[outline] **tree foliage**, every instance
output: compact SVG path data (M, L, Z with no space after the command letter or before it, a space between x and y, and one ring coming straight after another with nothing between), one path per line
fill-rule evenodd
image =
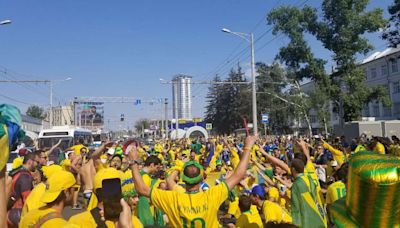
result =
M390 15L389 21L382 36L383 39L388 41L389 42L389 46L394 47L398 47L396 46L400 44L400 0L394 0L394 3L390 6L388 8L388 12L389 12L391 16Z
M363 35L370 32L376 32L385 25L381 8L366 12L367 0L324 0L322 4L322 16L318 16L318 10L308 5L301 9L294 7L280 7L273 10L268 14L268 22L273 25L273 33L284 33L290 40L287 46L281 48L277 58L285 64L289 72L293 72L293 78L298 81L305 79L311 79L315 84L317 96L323 94L328 95L323 99L314 99L314 107L321 109L327 107L328 99L332 101L341 118L346 121L357 120L361 115L361 109L367 103L373 100L379 100L388 105L387 98L380 87L370 88L365 83L365 75L361 68L357 65L356 56L360 54L367 54L373 47ZM337 67L329 76L325 69L327 61L315 56L305 38L305 34L310 34L322 43L323 47L332 52L332 59ZM323 112L319 112L323 118Z
M234 82L247 82L241 69L239 66L236 71L232 69L224 83L210 85L207 97L206 115L205 120L213 124L213 130L219 134L231 134L234 130L242 127L242 116L249 116L251 105L249 86L245 84L238 84ZM216 75L213 82L219 82L222 80Z
M46 118L46 113L45 115L44 109L36 105L33 105L29 106L26 112L26 115L29 116L40 119L42 119Z
M269 119L268 128L270 132L276 134L291 133L290 124L290 118L292 118L294 111L294 107L281 99L277 97L285 97L283 90L285 86L283 80L285 77L285 72L283 68L276 62L274 64L268 65L264 63L257 63L256 67L258 75L257 78L257 101L258 109L260 113L269 113Z
M134 127L137 133L142 133L143 128L144 129L148 129L150 126L150 120L145 118L142 118L135 122Z

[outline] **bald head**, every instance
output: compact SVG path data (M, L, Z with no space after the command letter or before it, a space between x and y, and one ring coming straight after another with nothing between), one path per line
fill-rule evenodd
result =
M200 169L197 167L193 165L191 165L186 167L185 166L184 172L183 170L185 176L190 177L188 178L193 178L199 176L200 172Z

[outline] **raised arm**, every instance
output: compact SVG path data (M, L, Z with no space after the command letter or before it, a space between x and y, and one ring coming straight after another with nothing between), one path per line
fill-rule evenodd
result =
M104 152L106 149L106 147L111 146L115 143L113 142L107 142L103 144L95 150L91 156L91 159L95 160L94 161L100 158L100 157Z
M265 151L261 146L260 149L261 153L267 157L270 162L278 166L284 170L289 173L290 172L290 168L289 167L286 163L275 157L271 155L266 152Z
M61 138L57 143L58 144L53 145L49 150L45 152L46 154L46 156L48 156L61 144L62 140Z
M167 187L169 190L173 190L173 189L176 184L175 180L176 178L179 174L180 173L176 170L173 170L169 176L167 177L166 181Z
M242 180L246 173L247 168L249 163L250 155L250 151L252 147L257 139L257 136L247 136L245 140L245 144L241 159L233 174L228 178L226 180L229 190L232 190L234 186L235 186Z
M339 150L336 149L330 145L330 144L323 140L321 140L323 143L323 147L329 150L332 154L337 155L342 155L343 153Z
M129 160L130 168L132 172L132 175L136 190L139 194L143 196L150 197L150 191L151 189L145 184L141 175L140 174L138 161L139 157L138 151L136 146L132 146L130 151L129 152Z
M297 143L299 146L301 150L307 158L308 161L310 161L310 155L309 148L310 144L309 147L306 142L302 139L301 139L297 141Z
M260 176L269 184L267 185L274 186L275 186L275 183L267 176L259 169L257 171Z

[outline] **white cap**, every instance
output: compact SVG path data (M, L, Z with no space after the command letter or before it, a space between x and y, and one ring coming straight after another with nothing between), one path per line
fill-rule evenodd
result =
M335 167L339 165L338 164L336 160L334 160L331 162L331 166Z
M106 153L112 155L114 155L115 151L115 148L112 147L108 149Z

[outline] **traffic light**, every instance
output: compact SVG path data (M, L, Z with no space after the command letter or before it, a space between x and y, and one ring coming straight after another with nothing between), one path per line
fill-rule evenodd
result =
M121 114L120 120L121 122L124 121L124 114Z

